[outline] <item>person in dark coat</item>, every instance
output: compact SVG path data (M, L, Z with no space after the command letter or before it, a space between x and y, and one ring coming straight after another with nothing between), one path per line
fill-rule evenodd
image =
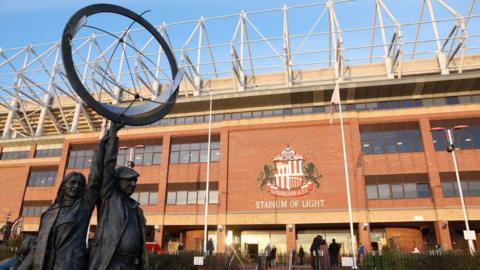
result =
M275 245L274 244L271 250L270 259L272 266L274 266L275 268L276 264L276 257L277 249Z
M318 270L319 268L319 250L322 238L320 235L317 235L313 240L310 249L312 270Z
M328 249L330 257L330 262L331 266L338 266L338 256L340 249L340 245L336 243L335 239L332 239L332 243L329 245Z
M305 252L304 251L303 246L300 246L298 254L298 256L300 260L300 265L303 265L304 263Z
M212 256L213 254L214 248L214 244L212 238L210 238L207 243L207 250L208 256Z
M92 241L90 241L90 253L88 267L89 270L115 270L119 269L126 270L133 270L148 269L148 261L145 243L145 236L144 229L146 222L143 212L138 203L130 197L133 193L136 187L136 182L139 175L136 171L128 167L121 167L115 168L118 152L118 139L115 133L124 126L120 124L113 124L113 131L112 136L116 136L114 140L110 140L107 146L113 149L112 155L106 156L103 170L103 180L97 205L97 216L98 220L97 233Z
M85 178L82 173L74 172L68 173L63 179L55 200L53 204L42 214L40 223L39 234L33 249L18 269L23 270L33 269L34 270L84 270L87 266L88 255L86 241L91 215L97 201L99 194L99 187L101 183L102 175L101 169L104 157L112 152L113 149L107 147L107 143L111 138L110 133L103 137L94 153L89 176L88 187Z

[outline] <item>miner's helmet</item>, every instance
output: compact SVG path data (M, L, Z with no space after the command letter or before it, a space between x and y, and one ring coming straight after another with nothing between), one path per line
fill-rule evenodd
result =
M123 166L115 169L115 177L121 179L126 179L128 180L133 179L137 180L139 176L139 174L133 169L129 167L125 167Z

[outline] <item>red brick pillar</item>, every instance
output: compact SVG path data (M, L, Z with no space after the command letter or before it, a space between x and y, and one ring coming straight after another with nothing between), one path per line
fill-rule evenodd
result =
M162 249L166 249L166 247L163 247L163 242L164 226L156 224L154 225L155 227L154 236L154 240Z
M33 159L35 155L37 145L32 144L30 148L29 156L28 157L29 159Z
M447 221L434 221L436 237L437 241L445 251L452 250L452 246L451 239L449 231L449 226Z
M296 228L295 224L288 224L286 225L287 245L287 252L289 252L292 250L296 250Z
M368 254L372 249L371 245L370 232L370 228L369 224L360 222L358 224L358 230L359 234L358 238L358 242L357 249L360 245L360 243L363 244L366 253ZM356 253L358 256L358 249Z
M226 225L218 225L217 228L217 235L216 252L219 253L225 253L226 249L226 232L227 230Z

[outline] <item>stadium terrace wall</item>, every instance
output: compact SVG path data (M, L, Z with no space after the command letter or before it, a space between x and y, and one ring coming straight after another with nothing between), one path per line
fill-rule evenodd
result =
M326 236L328 242L335 237L342 245L342 254L349 254L347 199L338 113L334 114L331 124L329 109L315 111L313 103L294 103L290 99L290 107L312 107L300 113L288 113L232 118L223 118L212 123L212 155L210 179L209 237L215 241L216 251L223 252L228 244L236 243L243 252L250 253L261 252L267 243L274 243L281 252L308 245L317 233ZM416 245L423 253L438 243L446 250L467 248L460 236L463 219L459 198L447 183L451 182L451 174L454 170L450 154L442 150L438 135L430 132L434 124L443 123L448 126L464 123L469 124L469 132L459 134L460 148L457 152L459 167L469 193L465 199L472 228L480 233L480 192L477 187L480 173L480 104L478 100L478 79L470 88L461 92L436 90L438 98L445 98L445 102L429 102L418 106L378 107L368 110L361 110L358 102L344 113L348 164L351 186L353 217L357 239L370 250L392 245L404 251L411 251ZM175 250L179 242L184 243L187 250L201 250L203 238L204 210L203 202L207 168L205 148L209 123L195 120L190 123L173 123L142 128L126 128L119 133L124 159L132 152L140 165L135 167L140 174L136 199L142 203L148 222L148 238L166 250ZM0 164L0 222L17 220L19 231L33 234L38 230L40 213L53 199L64 174L75 170L88 174L89 152L99 140L99 131L71 135L5 140L0 142L2 153ZM446 97L458 97L465 102L448 103ZM432 96L421 94L413 96L417 101ZM94 233L96 220L93 216L91 229ZM262 111L275 110L265 104ZM37 155L42 150L41 158Z

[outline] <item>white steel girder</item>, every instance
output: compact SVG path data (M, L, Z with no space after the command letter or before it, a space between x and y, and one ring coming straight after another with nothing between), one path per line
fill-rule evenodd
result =
M436 68L425 72L447 75L452 72L459 73L480 67L480 63L463 62L466 55L476 53L480 50L480 32L477 26L480 17L477 0L466 1L461 3L450 0L423 0L418 4L418 10L409 11L420 16L407 20L402 19L401 10L394 6L400 4L390 0L368 0L374 5L366 27L361 22L353 26L342 20L340 5L354 5L361 2L357 0L326 1L305 5L283 6L279 8L234 14L173 23L161 23L157 28L169 45L181 45L174 52L179 59L179 67L186 77L180 94L188 98L189 92L196 97L214 91L218 86L221 92L248 91L266 88L270 89L329 83L333 81L352 81L359 80L347 72L353 63L368 64L382 63L385 67L383 75L387 79L396 79L406 75L421 74L417 71L402 70L403 61L419 59L424 55L432 55L438 64ZM68 83L59 55L59 42L47 44L31 45L10 49L0 48L0 106L4 121L2 139L10 138L12 130L25 136L43 136L48 126L48 134L77 133L81 116L85 118L90 131L98 130L100 125L91 118L78 96ZM139 30L126 28L118 32L132 44L137 45L138 54L152 55L154 69L147 68L148 63L131 56L121 55L114 66L105 67L100 64L106 62L116 43L102 42L102 33L80 38L79 44L72 52L81 59L76 67L83 82L93 86L106 93L111 102L121 102L125 79L131 79L132 83L148 82L153 97L172 80L168 76L168 61L160 60L164 54L160 46L151 48L153 37L142 43L129 34ZM305 70L318 70L331 69L333 76L322 78L307 78L301 73ZM210 81L230 77L233 85L220 87ZM359 36L365 39L351 45L350 33L355 33L368 32ZM279 81L262 80L259 74L278 74ZM180 39L176 30L180 25L184 34ZM365 55L351 53L359 49L365 49ZM223 32L216 31L215 25L221 25ZM108 81L112 86L103 86L102 80ZM93 78L93 71L102 76ZM380 42L374 41L378 33ZM304 24L295 24L300 19ZM413 31L407 31L408 27L413 27Z

